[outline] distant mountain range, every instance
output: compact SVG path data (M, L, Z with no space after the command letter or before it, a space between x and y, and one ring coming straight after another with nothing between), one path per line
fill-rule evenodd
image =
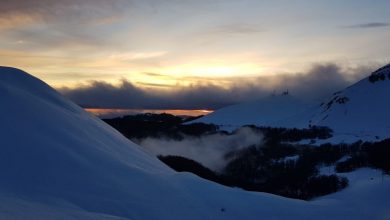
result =
M308 128L312 126L325 126L331 128L334 133L333 137L328 140L323 140L320 142L346 142L351 143L359 140L368 141L382 140L390 137L390 64L375 71L369 76L363 79L351 86L341 91L335 93L328 99L320 105L310 107L292 96L287 94L268 97L262 100L225 107L193 122L213 123L221 126L222 129L231 130L240 126L252 124L259 126L298 128Z

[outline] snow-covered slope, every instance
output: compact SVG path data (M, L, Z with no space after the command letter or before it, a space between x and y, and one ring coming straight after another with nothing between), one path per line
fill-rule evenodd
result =
M343 173L338 175L347 177L349 181L349 185L346 189L336 193L315 199L312 203L319 205L329 206L334 208L327 210L339 219L382 219L380 220L390 219L389 201L388 197L390 188L390 176L386 175L383 175L381 171L368 168L362 168L349 173ZM353 215L346 214L348 213L353 213Z
M331 139L325 140L319 140L318 144L327 142L338 143L342 142L351 143L359 140L372 141L380 140L390 138L390 118L388 115L390 111L390 64L372 73L372 75L339 92L334 93L333 96L319 106L308 106L289 96L273 96L261 101L240 104L223 108L193 122L199 122L210 123L221 125L223 129L229 130L234 129L242 125L253 124L262 126L298 128L308 128L311 126L325 126L330 128L334 131L334 135Z
M304 211L297 207L306 206L306 203L265 194L248 193L219 186L200 179L189 174L177 174L155 159L107 125L67 100L41 81L17 69L1 67L0 72L0 174L0 216L9 219L10 215L24 219L43 218L50 216L66 219L72 216L82 219L112 218L110 216L118 216L130 219L235 219L239 218L256 219L260 215L273 215L281 217L291 214L303 217ZM274 213L273 209L265 204L280 208L287 207L296 207L280 213ZM220 210L225 209L226 213Z
M371 207L370 212L362 218L357 210L363 210L367 205L366 201L355 200L361 191L346 191L346 201L341 195L331 202L325 201L304 202L263 193L252 193L225 187L198 178L188 173L175 173L157 160L129 141L110 127L67 100L41 81L17 69L0 67L0 219L158 219L307 219L359 219L389 217L390 198L381 196L381 206ZM371 193L372 187L364 188L368 200L374 199L379 195L387 195L390 189L390 183Z
M244 125L250 125L252 124L262 126L281 126L284 120L290 117L303 112L308 108L307 104L287 94L283 95L273 95L260 100L229 106L218 110L197 120L190 122L193 123L199 122L206 123L211 123L222 126L223 129L227 130L231 130Z
M319 107L308 122L308 125L326 126L332 129L336 138L349 142L355 141L360 139L365 140L378 140L390 137L390 119L389 115L390 109L390 65L387 65L372 73L372 75L341 91L336 93Z

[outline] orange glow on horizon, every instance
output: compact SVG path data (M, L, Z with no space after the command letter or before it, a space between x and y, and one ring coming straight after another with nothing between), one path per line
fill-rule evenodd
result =
M94 108L85 108L86 111L93 114L97 116L114 115L119 116L130 115L146 113L151 113L160 114L165 113L174 115L179 116L196 116L205 115L209 114L213 112L213 110L199 109L192 110L174 109L114 109Z

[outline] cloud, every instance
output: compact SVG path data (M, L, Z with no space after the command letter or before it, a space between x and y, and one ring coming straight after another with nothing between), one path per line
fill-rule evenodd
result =
M107 16L114 11L120 12L124 5L128 5L132 1L120 0L69 0L65 1L49 0L4 0L0 6L1 17L5 17L17 14L22 15L33 15L38 16L50 22L58 21L69 22L75 22L81 19L102 17L103 15ZM62 19L66 18L66 20Z
M228 24L219 26L214 28L212 32L214 33L225 34L254 34L265 31L263 29L257 25L242 23L234 23L232 24Z
M141 73L148 76L157 77L166 77L169 75L164 74L149 72L143 72Z
M289 89L292 94L303 99L310 100L319 100L326 97L326 96L344 88L350 85L360 79L366 76L371 72L369 67L362 66L358 68L347 70L349 69L343 69L339 66L335 64L330 63L328 64L318 64L309 69L306 73L288 74L282 75L278 81L278 85L274 87L278 89L278 90Z
M346 28L375 28L386 27L390 26L390 23L382 22L372 22L370 23L363 23L354 25L346 26L344 27Z
M139 60L152 58L159 57L166 55L169 52L163 51L155 51L153 52L137 52L139 53L130 52L117 54L113 54L109 57L112 59L115 59L123 61L127 61L129 62L133 60ZM151 73L146 73L149 74Z
M173 86L164 84L153 83L139 82L138 82L137 84L145 86L154 87L166 88L170 88Z
M25 27L35 23L37 19L35 16L31 15L17 14L12 14L14 15L0 16L0 31L2 31L12 29L16 27Z
M85 86L73 89L67 88L59 88L60 92L78 104L85 107L116 108L157 109L197 109L220 108L220 107L235 103L225 95L228 93L233 93L234 91L226 91L221 87L214 85L196 85L188 87L172 88L168 91L155 90L138 87L126 80L122 80L118 86L113 85L102 81L94 81Z
M13 39L22 40L25 42L24 50L31 50L44 51L50 49L57 49L63 47L75 46L79 49L82 47L98 46L102 49L103 46L108 45L110 41L103 32L104 28L109 29L109 24L117 22L125 15L125 11L131 6L131 1L121 0L69 0L65 1L47 0L7 0L0 3L0 40L5 41L9 41Z
M111 84L101 81L94 81L90 82L87 86L74 89L62 88L60 91L78 104L85 107L94 107L117 108L150 108L154 102L161 102L157 96L154 96L139 88L138 88L131 83L123 79L118 87Z
M360 79L366 76L375 69L366 65L351 69L346 69L334 64L318 64L309 69L308 71L300 73L289 73L270 76L264 76L252 78L229 78L223 80L231 82L228 87L219 85L217 78L212 81L209 79L208 83L196 82L189 86L183 86L179 85L169 88L159 89L159 86L155 88L138 86L124 79L120 81L119 85L115 85L102 81L93 81L75 88L59 88L59 91L78 104L87 107L114 108L160 109L217 109L229 105L262 98L275 92L280 93L288 89L292 95L307 101L314 101L318 103L327 96L350 85Z
M147 151L156 156L161 155L165 156L169 155L182 156L194 160L211 169L218 172L222 170L230 160L235 158L227 158L225 155L233 151L235 152L253 146L260 146L262 143L263 136L260 134L247 127L239 128L233 135L217 134L205 135L197 138L186 136L180 141L170 139L158 138L148 138L143 140L138 144L147 149Z

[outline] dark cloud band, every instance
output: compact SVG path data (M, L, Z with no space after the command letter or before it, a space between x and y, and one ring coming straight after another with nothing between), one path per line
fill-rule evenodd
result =
M187 87L178 87L167 90L146 89L123 79L118 87L105 82L99 81L94 81L87 85L72 89L66 88L58 89L65 95L78 104L87 107L114 108L134 108L157 109L217 109L232 104L262 98L274 92L281 92L287 89L295 96L305 100L316 101L320 102L322 98L351 84L369 73L373 68L364 66L351 70L344 70L339 66L335 64L314 65L310 70L304 73L286 74L268 77L257 77L250 82L234 79L232 80L239 82L232 85L229 89L213 84L197 84ZM273 86L268 86L271 82Z
M380 22L372 22L370 23L366 23L358 24L354 25L346 26L346 28L375 28L386 27L390 26L390 23Z

